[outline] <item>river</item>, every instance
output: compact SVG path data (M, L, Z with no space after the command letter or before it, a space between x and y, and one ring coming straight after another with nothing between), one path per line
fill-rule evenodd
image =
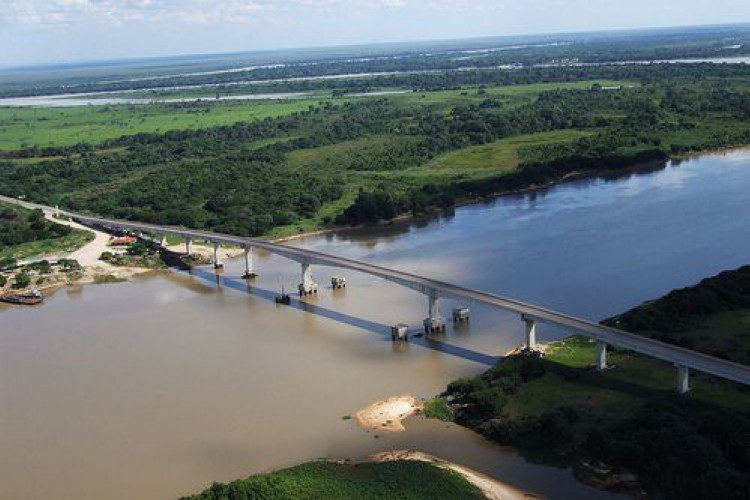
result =
M568 470L527 463L511 450L499 447L458 426L417 418L406 420L406 433L374 436L342 418L377 400L408 392L425 398L441 391L452 379L481 373L499 355L523 341L520 318L472 304L472 322L433 341L392 344L387 326L402 321L417 327L427 312L424 296L372 277L347 273L348 289L333 291L327 284L335 270L316 267L313 274L323 286L319 296L286 308L272 302L281 285L292 289L299 277L298 265L261 252L256 259L260 276L249 288L241 278L242 263L232 260L218 277L210 268L188 273L170 271L121 283L60 290L38 308L0 308L0 498L172 498L201 490L215 480L226 481L320 457L361 457L384 449L417 448L480 470L518 487L557 498L615 498L577 483ZM750 150L710 155L614 179L586 179L456 209L454 215L362 231L304 239L290 244L360 259L525 300L565 312L598 320L720 271L746 264L750 235L750 218L744 216L750 179ZM542 328L541 340L558 338L566 333ZM453 303L445 301L442 308L448 314Z
M324 97L320 92L248 93L222 93L224 87L324 80L346 79L418 74L433 74L492 69L517 70L525 66L517 64L506 64L492 67L470 66L447 69L411 70L352 73L259 80L246 79L241 78L235 81L187 85L156 86L142 89L109 91L0 98L0 107L72 107L105 105L171 103L225 100L255 100L294 99ZM583 67L664 64L697 64L702 63L725 64L750 64L750 56L655 60L643 60L604 62L558 62L535 64L534 67ZM180 97L144 96L146 92L158 92L188 90L202 89L212 92L201 95ZM348 94L349 97L383 96L412 92L409 90L397 89ZM216 96L211 89L221 89Z

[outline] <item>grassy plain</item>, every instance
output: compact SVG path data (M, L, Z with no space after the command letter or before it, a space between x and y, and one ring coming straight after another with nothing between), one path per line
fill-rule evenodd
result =
M17 245L0 248L0 260L11 257L20 260L28 259L34 257L59 253L68 253L76 250L94 239L94 234L88 231L74 230L71 234L57 238L29 242Z
M14 238L6 241L14 242L4 244L0 241L0 260L11 258L18 260L23 260L34 257L58 253L65 253L74 251L94 239L94 233L75 229L69 232L60 225L45 221L42 227L26 219L33 213L31 211L17 206L0 203L0 209L11 214L17 214L18 219L11 219L6 212L0 222L0 234L11 235L21 232L26 238Z
M394 190L400 190L407 186L418 186L428 183L442 184L457 180L487 178L514 172L522 160L520 150L526 146L567 142L592 134L586 131L562 130L517 136L488 144L469 147L440 155L429 162L404 169L367 170L346 171L355 155L365 158L374 158L385 155L395 148L414 139L385 135L373 136L343 143L292 152L288 156L288 164L297 169L323 169L347 172L344 195L336 201L324 204L314 217L301 219L292 224L274 228L267 236L274 238L287 236L302 232L314 231L328 225L333 218L354 202L359 189L383 184L392 186Z
M0 107L0 151L15 150L33 146L42 147L72 146L79 143L98 144L106 140L134 134L175 130L195 129L287 115L307 108L318 103L321 99L290 99L284 100L250 101L228 101L176 104L159 103L147 104L99 105L68 107Z
M43 148L47 147L70 146L80 143L99 144L106 140L139 133L154 133L175 130L196 129L288 115L326 101L336 102L371 99L375 97L314 97L274 100L229 100L217 101L209 99L201 102L98 105L67 107L0 107L0 151L10 151L34 146ZM475 104L489 97L500 97L508 105L520 105L531 101L535 95L545 90L589 88L596 82L604 86L632 85L628 83L602 80L578 82L486 87L481 90L477 88L459 91L441 91L388 96L403 106L430 105L447 110L458 105ZM170 96L180 98L181 93Z
M520 151L523 147L558 143L571 141L593 134L589 131L565 130L545 132L516 136L500 140L490 144L472 146L456 151L446 153L435 158L426 164L403 173L407 175L413 173L417 175L427 173L435 175L441 172L447 175L465 175L469 177L482 177L488 175L496 175L512 172L517 168L522 159Z
M592 369L595 353L595 342L585 337L575 336L551 345L546 358L552 369L545 376L522 385L517 393L510 397L505 410L509 416L537 415L565 405L585 407L618 407L624 412L642 404L656 394L663 393L665 397L672 397L676 380L676 369L670 364L629 351L610 349L607 363L613 368L601 373ZM708 376L691 372L691 391L685 397L713 405L723 406L750 413L750 394L737 385Z

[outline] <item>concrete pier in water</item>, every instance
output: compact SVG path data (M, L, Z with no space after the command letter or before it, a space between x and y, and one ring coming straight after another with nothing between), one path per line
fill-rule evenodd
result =
M254 270L254 248L250 246L246 246L244 249L245 271L243 278L248 279L258 277Z
M430 333L445 332L445 321L441 314L439 297L436 291L433 290L429 292L428 299L428 316L423 322L425 330L425 333Z
M217 269L223 268L223 263L221 257L220 248L220 244L216 242L215 241L213 245L214 255L214 268Z
M315 283L312 277L312 269L311 264L307 262L303 262L301 265L301 282L298 287L299 293L303 296L317 293L317 283Z
M445 331L445 322L440 314L439 297L490 306L533 318L535 322L563 328L571 332L596 340L596 369L603 370L608 367L606 357L608 344L669 362L678 367L677 391L682 392L689 390L689 368L750 386L750 367L695 351L666 343L517 300L389 268L339 256L288 246L262 240L184 228L96 217L60 210L60 215L72 218L83 224L146 234L206 240L214 243L214 261L217 268L222 267L219 251L220 244L227 244L260 248L302 264L302 281L299 286L301 294L317 293L317 285L312 279L311 264L327 266L368 274L417 291L428 296L429 304L429 316L423 323L428 332ZM0 195L0 200L28 208L54 212L54 208ZM535 345L535 330L527 329L527 345Z

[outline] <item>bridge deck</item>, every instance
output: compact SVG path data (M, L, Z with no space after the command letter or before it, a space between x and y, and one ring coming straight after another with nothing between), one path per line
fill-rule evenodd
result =
M606 326L505 297L355 260L309 250L291 247L262 240L184 228L94 217L60 210L60 214L79 219L82 223L122 229L177 236L220 243L260 248L298 262L348 269L368 274L426 293L435 292L442 297L465 301L473 301L524 315L537 321L566 328L572 332L637 352L678 365L744 384L750 385L750 367ZM56 209L1 196L0 200L28 207L52 211Z

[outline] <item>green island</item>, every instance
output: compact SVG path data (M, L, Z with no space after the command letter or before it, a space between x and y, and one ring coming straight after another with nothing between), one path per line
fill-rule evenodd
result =
M591 339L575 336L547 345L545 355L527 350L510 356L480 376L453 381L444 393L425 405L426 416L456 421L499 443L512 445L530 460L573 467L579 478L598 487L660 498L748 498L750 491L750 392L743 386L694 373L689 394L680 396L673 391L674 368L667 363L615 348L610 356L611 369L600 373L592 367L596 347ZM677 290L605 322L621 328L747 364L750 333L750 265L705 280L695 286Z
M311 462L280 471L259 475L225 484L215 484L200 494L184 498L195 500L281 499L294 498L342 500L355 498L379 500L390 497L409 499L478 499L485 498L480 490L455 472L449 471L427 462L407 460L398 460L389 462L346 464L326 462Z

